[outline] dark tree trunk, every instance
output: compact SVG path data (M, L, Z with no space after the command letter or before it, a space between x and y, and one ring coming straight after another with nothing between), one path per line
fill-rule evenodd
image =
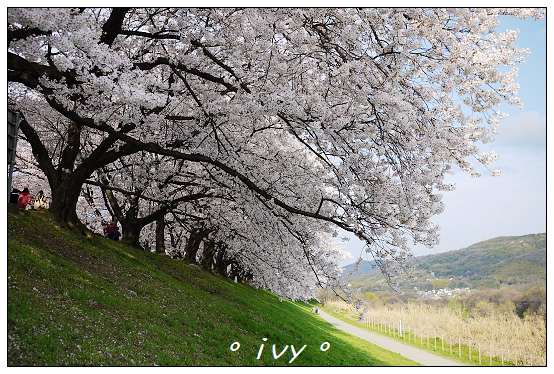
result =
M165 212L164 207L155 212L145 217L138 217L138 208L132 207L124 213L119 207L111 191L107 190L107 194L109 197L110 204L121 226L122 234L122 241L131 246L137 248L141 248L140 243L140 233L145 226L153 222L157 222L156 233L156 253L165 253L164 235L165 223L160 227L157 218ZM163 223L163 218L161 220Z
M74 227L78 225L79 220L76 213L76 205L78 200L80 189L77 192L66 189L62 183L57 189L52 191L52 202L49 209L53 214L55 220L59 223L65 226Z
M133 247L137 248L141 248L139 238L140 240L140 233L144 225L138 224L136 220L126 219L117 223L121 223L122 238L122 242Z
M224 258L225 254L225 249L223 245L220 245L218 248L215 267L216 265L216 272L221 275L225 277L227 277L227 268L229 264Z
M69 172L60 176L54 180L50 180L51 191L52 195L52 201L48 209L53 215L54 220L62 227L77 231L90 238L95 237L93 233L79 220L76 210L77 203L81 193L81 188L86 178L86 173L79 172L73 173Z
M163 217L157 220L156 221L156 253L161 254L166 253L165 248L165 221Z
M56 188L51 188L52 196L52 201L48 209L53 215L54 219L61 227L76 231L90 239L96 240L97 236L81 222L77 215L76 207L81 191L81 183L75 179L71 179L67 178L57 185Z
M196 257L201 243L205 235L204 230L200 229L194 229L191 233L186 243L185 248L185 255L182 260L188 263L196 263Z
M204 269L210 271L211 271L213 266L215 262L214 258L216 253L215 248L215 244L213 241L209 240L205 240L204 242L204 246L202 254L201 262L200 266Z
M138 218L138 197L134 197L131 201L130 207L125 214L118 203L116 198L111 190L106 190L106 195L118 221L116 225L121 225L122 236L121 238L122 242L136 248L140 248L140 233L145 224L142 223ZM106 179L103 183L107 183Z

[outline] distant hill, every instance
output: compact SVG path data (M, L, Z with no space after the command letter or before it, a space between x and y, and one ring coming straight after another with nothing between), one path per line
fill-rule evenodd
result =
M477 243L465 248L432 255L420 256L410 263L414 267L412 283L433 282L440 285L457 286L476 288L484 288L532 282L546 283L546 233L519 236L507 236L499 237ZM374 262L362 261L357 271L347 276L354 268L354 264L344 266L345 281L357 286L376 284L384 281L379 269L373 266ZM406 276L401 276L398 281L408 280Z

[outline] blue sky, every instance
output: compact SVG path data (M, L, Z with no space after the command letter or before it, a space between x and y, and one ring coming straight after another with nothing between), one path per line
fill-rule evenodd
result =
M526 63L520 67L517 81L520 85L518 95L523 101L524 109L519 109L513 106L501 105L500 110L510 115L508 119L503 120L499 127L500 133L494 142L481 147L482 151L493 150L503 157L488 167L492 170L497 169L503 170L504 177L492 177L487 169L477 164L475 170L481 174L481 178L473 178L460 171L447 178L447 182L456 184L456 190L443 193L443 201L446 207L444 212L434 218L433 222L441 226L441 241L439 245L431 249L421 246L412 247L412 252L417 256L438 253L463 248L480 241L500 236L522 235L546 232L546 54L546 18L538 21L502 18L497 31L516 28L520 30L516 45L523 48L529 48L532 53L526 57ZM373 260L372 256L362 253L362 243L353 238L344 244L344 249L352 253L354 260L361 255L363 259ZM354 262L348 259L344 264Z

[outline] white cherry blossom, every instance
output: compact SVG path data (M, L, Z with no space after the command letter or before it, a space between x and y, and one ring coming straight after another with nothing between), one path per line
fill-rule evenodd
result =
M440 192L455 188L443 182L446 174L458 169L478 177L473 161L487 166L499 157L494 153L479 154L479 143L490 142L506 116L497 110L500 103L523 106L517 95L517 69L530 51L517 48L517 30L497 30L499 15L542 18L544 9L329 8L115 9L83 9L9 8L8 13L8 76L10 105L24 115L22 131L28 145L17 160L50 186L54 217L71 227L99 228L107 210L119 208L122 219L153 217L160 210L167 221L166 240L169 253L178 253L196 230L205 230L200 256L214 245L256 285L293 299L310 297L318 286L336 286L340 275L338 259L342 254L331 235L339 228L364 240L388 279L404 267L413 242L433 246L439 241L439 231L431 219L444 210ZM152 221L140 227L140 242L152 249L156 230ZM107 204L102 193L103 179L111 185L114 205Z

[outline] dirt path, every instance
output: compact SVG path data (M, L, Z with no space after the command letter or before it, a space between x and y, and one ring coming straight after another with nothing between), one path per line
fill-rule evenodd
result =
M433 354L402 343L388 337L359 328L338 319L324 312L320 308L319 314L322 318L332 324L333 326L350 334L366 340L381 347L401 355L426 366L464 366L463 364L437 356Z

